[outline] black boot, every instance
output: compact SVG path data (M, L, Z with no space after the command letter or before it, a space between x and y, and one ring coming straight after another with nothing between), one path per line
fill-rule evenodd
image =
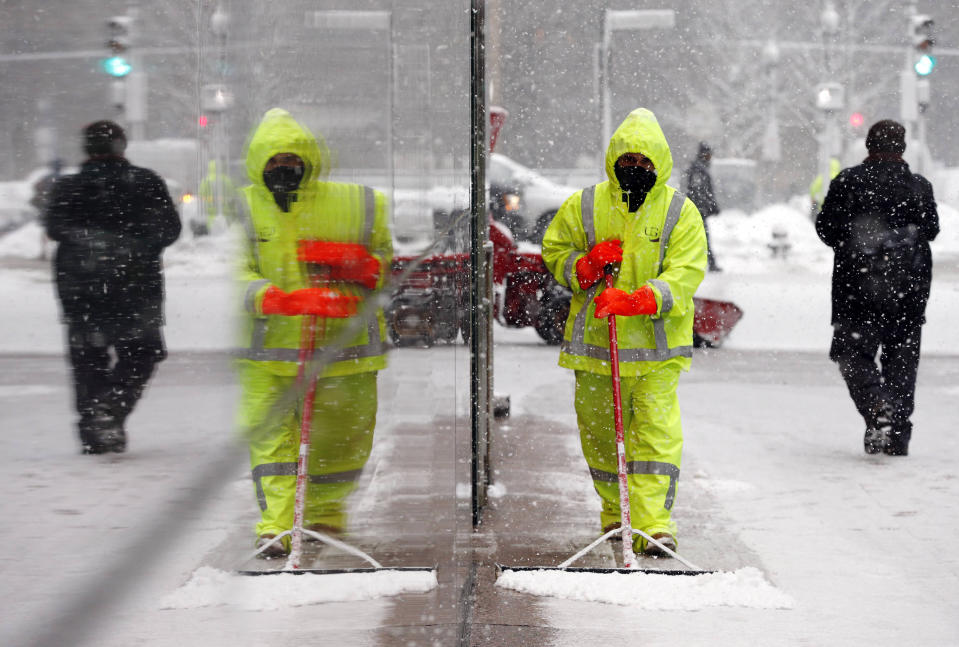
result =
M883 449L885 435L881 430L870 427L866 429L863 440L865 453L871 455L877 454Z
M887 437L891 434L892 430L891 410L889 406L884 403L880 403L875 409L873 414L867 421L867 427L864 437L864 450L866 454L874 455L882 451L886 443Z
M890 432L886 436L882 449L884 454L892 456L907 456L911 431L895 425Z
M98 407L96 411L89 415L82 418L79 424L79 431L83 454L101 454L110 452L123 453L126 448L126 437L122 422L118 421L109 411L102 407Z

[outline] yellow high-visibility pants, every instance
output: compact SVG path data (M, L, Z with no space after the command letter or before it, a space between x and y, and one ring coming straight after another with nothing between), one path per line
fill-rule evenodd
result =
M676 526L671 517L671 509L675 500L683 443L681 421L677 390L680 366L668 360L659 368L643 376L621 378L625 450L632 526L649 534L667 532L676 537ZM602 499L601 528L621 520L611 376L576 371L575 404L582 448L597 492ZM637 552L645 549L646 541L638 535L633 540Z
M311 447L308 467L309 479L305 509L304 525L321 524L341 529L346 527L345 499L355 488L371 451L377 406L376 371L351 375L318 379L311 423ZM242 397L239 412L239 427L247 434L256 496L261 512L261 520L256 526L256 534L278 534L291 528L293 523L296 473L300 431L301 399L288 411L271 420L267 419L275 402L295 385L296 378L274 375L254 362L243 361L239 363Z

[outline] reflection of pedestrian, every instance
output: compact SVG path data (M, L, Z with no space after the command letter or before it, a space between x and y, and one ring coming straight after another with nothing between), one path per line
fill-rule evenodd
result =
M100 121L87 126L83 132L88 157L77 174L61 176L54 185L47 207L45 219L49 236L58 243L55 261L57 288L68 333L70 356L73 367L80 437L84 453L123 452L126 446L125 421L140 398L156 364L165 358L166 352L161 334L163 290L161 256L163 249L174 242L180 234L180 220L163 180L150 170L133 166L123 156L127 144L123 130L114 122Z
M708 270L713 271L722 271L717 263L709 237L708 219L720 212L720 208L716 201L709 169L712 153L711 147L705 142L700 142L697 157L690 165L684 175L684 184L687 195L697 207L702 215L707 239L708 257Z
M386 367L386 328L382 309L350 338L341 339L357 299L367 298L382 285L393 256L384 195L361 185L325 181L330 168L329 151L285 110L268 110L251 138L245 164L252 185L242 189L250 216L250 246L244 273L248 318L245 358L239 363L243 393L239 420L249 435L252 470L262 520L255 527L261 547L292 528L301 405L296 401L276 419L269 418L278 400L296 385L299 353L306 314L321 317L314 344L318 353L334 340L339 348L319 376L311 418L312 440L305 514L306 527L323 532L342 533L346 525L344 498L354 489L371 450L377 405L377 372ZM260 554L274 558L289 550L289 536ZM322 288L311 279L311 271L322 280Z
M608 329L606 315L617 315L625 446L633 526L675 548L676 527L670 516L678 480L683 441L677 390L680 372L689 368L692 354L693 295L704 276L707 260L702 220L693 202L668 185L673 162L666 139L653 113L640 108L632 112L613 134L606 155L607 181L576 193L563 204L545 233L542 246L544 262L560 283L571 288L573 295L559 365L575 370L575 406L582 447L602 506L600 521L605 532L620 525L620 513ZM637 534L634 542L635 550L657 555L659 549ZM616 266L616 288L604 288L604 273L609 265Z
M921 330L931 285L932 259L929 244L939 233L938 213L931 184L921 175L912 173L902 157L905 147L905 127L892 120L882 120L871 126L865 141L869 155L860 165L841 171L831 183L816 225L819 237L835 251L832 284L832 322L834 329L830 358L837 362L855 406L867 425L863 444L867 454L907 455L912 428L910 417L914 409L914 392L920 353ZM878 352L881 366L875 365Z
M228 175L218 169L214 160L210 160L208 164L208 173L200 183L198 192L206 218L205 223L199 222L193 225L194 235L205 235L212 231L215 218L221 214L228 225L236 221L237 215L237 193L236 188Z
M811 217L815 220L822 206L825 195L822 173L818 173L814 178L809 187L810 201L810 209ZM829 167L830 181L836 177L841 169L841 164L839 160L835 158L830 158Z

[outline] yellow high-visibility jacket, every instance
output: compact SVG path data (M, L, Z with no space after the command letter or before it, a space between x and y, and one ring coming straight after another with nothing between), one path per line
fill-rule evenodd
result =
M243 359L259 362L275 375L296 375L303 316L262 315L262 297L271 285L287 292L312 286L305 267L297 260L297 242L305 238L336 242L361 243L380 261L381 267L378 289L389 276L392 257L392 241L388 226L386 199L382 193L361 185L323 181L329 170L329 154L324 144L283 109L271 109L266 113L249 142L246 166L252 184L242 189L248 209L247 235L249 243L241 271L246 317L243 335ZM386 327L382 309L378 309L375 316L345 343L321 375L325 378L379 370L386 367ZM263 172L268 159L279 153L294 153L304 161L307 171L288 213L281 210L263 180ZM339 339L352 319L321 319L315 343L317 357L329 342ZM373 292L352 283L327 281L323 285L347 294L369 297Z
M566 323L559 364L566 368L610 375L608 323L605 319L595 319L593 298L606 286L603 280L585 291L579 286L574 264L598 242L615 239L623 242L624 259L615 276L615 287L631 293L648 283L656 297L657 313L650 316L617 317L620 371L623 376L642 376L664 361L676 359L684 369L690 366L694 312L693 295L703 279L707 263L707 243L701 215L692 201L667 184L672 168L672 157L664 135L652 111L640 108L630 113L611 138L605 158L606 181L573 194L560 208L544 235L542 246L544 262L558 281L573 291L570 315ZM615 162L623 153L642 153L654 163L658 179L637 212L629 213L614 171Z

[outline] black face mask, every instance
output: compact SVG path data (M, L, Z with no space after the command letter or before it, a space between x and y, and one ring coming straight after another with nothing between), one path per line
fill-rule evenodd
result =
M623 200L627 202L629 212L636 212L643 203L648 193L656 183L657 176L655 172L639 166L633 166L625 167L618 164L614 168L616 177L623 191Z
M303 178L304 170L301 166L292 166L280 165L263 172L263 177L266 187L272 192L277 203L283 211L289 211L290 204L296 200L296 192Z

